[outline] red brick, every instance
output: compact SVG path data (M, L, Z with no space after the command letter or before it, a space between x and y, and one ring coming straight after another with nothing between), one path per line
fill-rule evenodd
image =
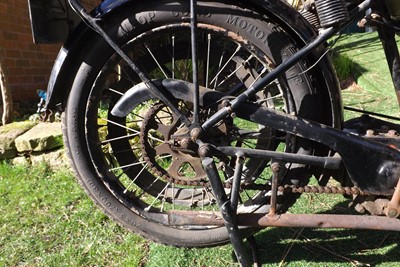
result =
M11 40L13 41L18 40L18 34L14 32L7 31L3 31L2 34L4 39L7 40Z
M6 14L7 12L7 6L9 6L5 3L0 3L0 14Z
M20 58L17 58L16 61L16 66L19 67L24 67L29 66L29 60Z
M9 49L5 50L5 57L10 58L21 58L21 52L18 50L14 50Z
M28 8L27 0L1 0L0 7L0 55L9 83L15 101L24 99L37 98L36 89L46 89L52 66L62 44L40 45L33 44ZM95 0L84 1L97 4L101 1Z

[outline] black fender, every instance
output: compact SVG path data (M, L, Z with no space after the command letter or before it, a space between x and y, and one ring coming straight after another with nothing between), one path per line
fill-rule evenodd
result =
M78 67L76 63L86 53L82 49L90 40L92 36L96 33L82 22L69 36L60 51L53 67L48 85L46 107L48 109L53 109L58 105L63 110L67 101L73 80L77 71ZM284 1L280 0L241 0L237 1L229 0L222 1L248 9L257 11L258 13L265 14L269 17L274 19L284 29L292 33L304 44L316 37L317 33L304 17ZM340 128L342 124L342 108L340 88L336 76L335 72L329 58L325 56L320 62L321 73L326 81L326 92L320 92L329 96L324 98L330 103L323 103L325 107L330 107L332 113L328 119L330 126ZM128 7L143 4L137 0L105 0L91 12L94 17L106 19L120 10ZM311 54L317 60L325 51L325 47L321 46Z

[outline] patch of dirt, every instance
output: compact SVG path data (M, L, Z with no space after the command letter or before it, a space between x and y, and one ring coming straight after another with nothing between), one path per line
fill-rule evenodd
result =
M357 84L353 77L351 75L350 77L343 81L340 81L340 86L342 90L346 90L355 91L363 90L363 88Z

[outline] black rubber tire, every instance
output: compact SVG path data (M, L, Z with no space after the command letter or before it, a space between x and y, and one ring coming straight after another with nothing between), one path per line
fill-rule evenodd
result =
M225 227L205 230L187 230L171 228L152 221L141 214L140 207L136 209L129 207L116 197L111 189L113 185L103 179L106 170L93 164L92 156L89 152L89 146L96 146L95 140L89 140L86 135L87 128L86 108L92 104L90 96L95 79L105 63L113 52L101 37L96 37L82 49L88 53L81 62L70 93L63 121L63 131L65 139L65 146L79 182L93 201L111 218L124 227L149 239L170 245L190 247L202 247L218 245L230 241ZM270 55L276 65L280 63L298 49L299 44L271 20L259 15L252 11L221 3L199 2L199 12L203 15L199 17L199 23L213 25L236 33L260 48L266 54ZM177 24L188 21L184 18L189 8L188 3L180 4L167 0L140 4L135 10L125 10L116 15L110 16L103 24L106 30L119 44L123 44L132 38L162 25ZM296 113L302 117L321 122L326 114L322 114L320 104L327 102L321 100L315 88L317 83L311 75L302 75L294 79L289 79L287 83ZM309 142L303 140L298 143L298 153L307 154L312 153L312 147ZM287 75L291 77L300 73L306 68L306 63L302 62L288 71ZM303 166L299 165L295 173L305 176L309 175Z

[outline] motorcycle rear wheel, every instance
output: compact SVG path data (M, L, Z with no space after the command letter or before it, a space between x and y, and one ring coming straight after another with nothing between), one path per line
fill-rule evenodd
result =
M149 239L170 245L190 247L204 247L218 245L230 241L225 228L211 225L173 225L168 220L168 212L176 210L186 210L195 212L218 211L205 175L199 167L199 159L194 155L175 150L166 140L181 130L179 121L162 102L152 96L139 100L132 99L135 108L126 118L119 118L111 115L111 110L120 97L133 86L142 82L100 37L96 37L82 50L89 51L84 57L76 74L63 119L65 146L79 182L95 203L111 218L126 228ZM219 2L199 2L198 37L199 41L200 85L232 95L237 95L296 51L301 45L287 32L275 22L252 11ZM167 0L144 4L134 10L123 11L106 19L103 23L105 29L131 58L153 79L171 79L191 82L190 29L187 20L189 5ZM252 100L268 107L277 109L322 123L327 114L321 114L319 95L316 90L319 81L309 72L303 73L307 68L308 62L302 61L268 86ZM313 143L238 119L225 120L209 137L212 143L284 151L302 154L313 154ZM239 212L267 212L268 190L242 189ZM246 183L269 186L269 174L263 170L269 166L269 160L247 160L246 165ZM310 175L307 166L288 163L285 167L285 177L281 183L306 183ZM220 158L221 170L229 194L229 181L234 160L229 158ZM176 99L177 105L190 118L191 103ZM219 102L212 106L202 107L202 119L204 120L217 109ZM295 200L287 199L280 202L280 209L286 210ZM256 230L242 229L245 237ZM179 156L186 156L185 160L179 160Z

